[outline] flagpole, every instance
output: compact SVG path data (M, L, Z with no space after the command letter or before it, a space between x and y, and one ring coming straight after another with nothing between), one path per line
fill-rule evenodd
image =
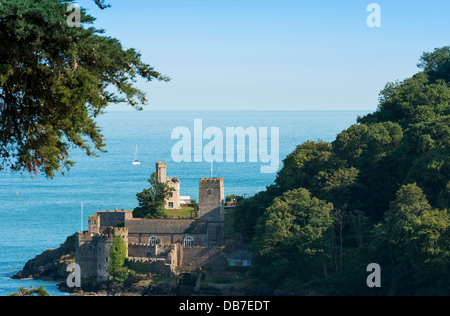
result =
M83 202L81 202L81 231L83 234Z
M213 162L211 162L211 180L213 177Z

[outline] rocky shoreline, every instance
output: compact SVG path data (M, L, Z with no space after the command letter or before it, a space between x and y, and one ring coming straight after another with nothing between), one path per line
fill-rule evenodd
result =
M69 288L66 284L66 280L68 275L67 268L71 263L75 262L75 235L71 235L59 248L46 250L41 254L30 260L26 263L23 269L12 277L14 279L31 279L61 282L59 288L62 292L69 293L78 296L185 296L261 296L284 295L272 290L261 290L257 289L249 283L241 285L223 284L198 284L182 285L174 281L158 282L152 282L150 279L137 276L132 277L121 283L109 281L92 285L88 288L78 289Z
M75 235L68 237L65 243L60 246L59 248L46 250L41 254L32 259L27 262L22 270L11 277L14 279L39 279L47 281L65 281L68 274L66 270L69 264L75 262Z

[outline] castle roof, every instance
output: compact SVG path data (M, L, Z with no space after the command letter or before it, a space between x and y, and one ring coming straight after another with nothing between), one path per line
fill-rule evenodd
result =
M128 230L129 234L197 234L207 234L207 221L201 220L173 219L131 219L125 221L125 226Z

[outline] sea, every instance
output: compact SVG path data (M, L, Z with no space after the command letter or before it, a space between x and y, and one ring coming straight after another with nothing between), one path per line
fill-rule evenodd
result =
M250 160L250 145L244 161L238 162L238 144L236 140L236 158L227 160L226 140L227 128L241 128L258 132L258 148L264 145L260 136L265 127L268 132L267 141L268 147L267 154L277 144L279 148L277 170L281 169L283 159L307 140L333 141L337 134L356 123L356 117L366 115L368 111L306 111L302 112L248 111L210 111L159 112L153 111L109 111L97 119L105 139L107 153L99 153L97 157L88 157L80 149L73 149L70 154L76 164L65 176L58 174L53 180L39 174L32 177L26 173L16 173L6 170L0 172L0 297L17 291L18 287L43 286L52 295L59 296L66 295L58 290L56 282L36 280L14 280L10 277L23 268L26 262L47 249L56 248L75 232L87 229L88 217L101 210L134 209L138 204L136 194L149 186L148 179L155 170L155 161L167 161L167 176L180 178L182 195L198 199L199 178L224 177L225 195L233 194L251 196L273 184L277 173L262 173L262 166L268 166L267 161L259 158ZM206 152L211 139L203 139L198 132L199 121L203 132L207 130L223 134L223 156L217 146L213 152L219 161L212 164L196 154L199 148ZM177 155L176 144L189 144L188 134L192 137L191 157L189 162L189 149L187 145ZM177 136L176 131L184 131L185 137ZM278 136L270 134L272 130L279 130ZM141 165L133 165L136 156ZM184 160L180 161L180 153L185 153ZM220 144L220 136L215 144Z

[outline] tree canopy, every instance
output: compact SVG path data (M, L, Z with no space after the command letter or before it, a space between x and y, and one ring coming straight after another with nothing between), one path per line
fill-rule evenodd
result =
M448 210L450 203L450 47L444 47L422 55L418 66L422 70L407 80L387 84L380 94L378 108L375 112L359 118L355 124L338 134L334 142L307 141L286 157L273 185L255 195L240 202L234 213L235 231L241 233L244 240L251 243L254 253L254 276L260 279L261 283L283 288L295 289L299 293L308 290L315 293L355 295L450 295L450 218ZM375 290L369 289L366 284L366 266L371 263L381 264L383 272L383 288ZM305 240L295 236L302 236L302 231L309 231L306 235L320 243L322 256L302 261ZM312 217L310 221L300 221L309 210L308 203L315 201L314 216L327 215L326 220ZM318 234L318 227L325 229Z
M133 48L127 49L123 48L119 40L105 35L103 30L92 27L95 18L87 14L85 9L81 8L81 27L68 27L67 20L71 12L66 10L73 0L2 0L0 9L0 169L6 168L16 171L24 171L34 174L41 172L51 178L58 172L63 173L74 164L69 155L70 148L81 148L89 157L104 151L105 142L95 118L103 113L108 104L117 103L127 103L139 110L148 102L144 92L135 87L136 79L168 81L168 77L162 75L152 67L141 60L141 54Z
M157 172L154 172L148 180L150 187L145 189L137 194L137 198L140 205L134 209L133 214L134 218L144 218L151 219L166 218L167 216L165 209L165 202L170 196L175 189L166 184L159 181Z
M112 245L111 243L110 253L111 259L110 263L108 267L108 271L112 279L124 282L128 274L128 270L125 266L126 259L127 253L127 246L124 240L119 236L115 236Z
M8 296L12 297L14 296L19 297L28 296L32 296L47 297L51 295L47 292L43 286L41 286L37 288L31 287L28 289L24 287L20 287L16 293L9 294Z

